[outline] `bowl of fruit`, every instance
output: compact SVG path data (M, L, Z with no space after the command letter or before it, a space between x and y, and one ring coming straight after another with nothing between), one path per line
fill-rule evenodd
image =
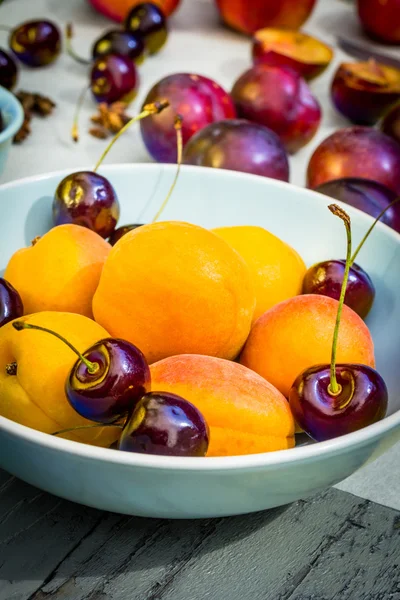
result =
M0 175L4 170L9 150L15 135L22 125L24 117L22 106L13 94L0 85Z
M276 507L313 494L348 477L400 439L400 286L399 282L400 234L380 220L390 204L376 217L323 194L268 177L192 165L140 164L110 165L74 173L60 172L9 183L0 188L0 467L41 489L79 503L118 513L167 518L201 518L241 514Z

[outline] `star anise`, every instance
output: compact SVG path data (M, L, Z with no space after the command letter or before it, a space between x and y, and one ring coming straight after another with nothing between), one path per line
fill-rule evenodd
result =
M18 100L20 101L24 111L24 121L22 126L14 137L14 143L21 143L31 132L30 124L31 120L34 115L45 117L51 114L56 104L49 98L37 93L28 92L21 90L15 94Z
M126 114L127 103L122 102L116 102L109 105L101 102L98 107L98 112L91 117L91 121L97 126L89 130L90 134L101 139L104 139L110 135L116 134L122 129L125 124L131 120L130 116Z

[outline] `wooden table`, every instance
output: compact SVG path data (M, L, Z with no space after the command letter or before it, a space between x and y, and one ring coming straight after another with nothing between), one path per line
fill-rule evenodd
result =
M400 512L332 488L313 498L269 511L232 518L174 521L128 517L96 510L74 504L42 492L0 471L0 600L400 600Z

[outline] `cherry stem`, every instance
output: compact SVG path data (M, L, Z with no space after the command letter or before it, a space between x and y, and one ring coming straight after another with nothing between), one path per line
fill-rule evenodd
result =
M124 426L120 424L115 424L109 423L111 424L104 423L106 424L97 424L89 425L75 426L77 427L63 429L52 433L51 435L55 436L71 432L77 430L91 429L95 428L114 427L121 428L121 430Z
M88 86L86 85L81 92L76 107L73 124L71 134L74 142L78 142L79 141L79 137L78 122L80 111L82 107L87 91L90 89L90 85Z
M169 106L169 101L164 101L160 102L156 102L145 105L141 113L128 121L113 138L101 156L94 169L94 172L96 172L116 141L133 123L152 115L159 114L163 110Z
M350 266L352 266L357 256L363 245L367 239L377 223L386 212L390 208L397 203L400 202L400 196L396 198L382 210L368 230L360 242L355 251L352 257L351 256Z
M349 215L341 208L335 204L327 206L332 213L342 219L346 228L347 242L347 251L345 268L339 301L333 337L330 370L330 383L328 387L328 391L331 395L336 396L340 393L342 388L338 383L336 377L336 359L339 328L346 290L350 268L352 246L351 233L351 223Z
M76 52L72 46L73 30L72 23L68 23L65 30L66 50L69 55L77 62L84 65L90 65L91 61L80 56Z
M164 210L171 196L177 182L180 171L182 160L183 146L182 131L182 127L183 117L179 114L175 116L174 126L176 131L177 147L177 162L178 166L173 182L165 199L153 219L153 223L159 218L161 214Z
M32 329L37 330L48 333L54 336L66 344L80 359L86 366L90 374L95 374L99 369L98 363L92 362L88 360L69 342L65 338L59 334L49 329L39 326L31 324L26 323L22 321L13 321L13 327L18 331L25 329Z

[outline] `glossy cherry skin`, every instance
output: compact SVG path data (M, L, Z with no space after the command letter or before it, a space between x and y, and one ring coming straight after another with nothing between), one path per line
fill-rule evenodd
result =
M330 377L330 365L316 365L304 371L296 379L289 393L289 403L296 423L313 439L317 441L323 441L331 439L359 430L384 418L387 410L388 400L388 392L385 382L376 370L368 366L360 364L341 364L336 366L337 381L341 388L341 392L334 397L329 393Z
M11 91L15 86L18 76L18 72L16 64L12 57L6 52L2 49L0 49L0 86L1 86Z
M128 224L130 225L121 226L114 230L110 236L109 237L108 242L113 246L126 234L135 229L143 225L144 224Z
M379 182L366 179L354 177L349 177L325 182L314 190L325 195L346 203L365 212L375 218L391 203L397 198L397 193ZM400 202L387 209L379 220L400 233Z
M302 294L315 294L324 295L339 300L344 276L346 260L328 260L316 264L310 267L304 276ZM375 288L371 279L364 269L355 263L350 268L344 303L355 311L361 318L365 318L371 309L375 296Z
M322 115L319 103L312 93L308 85L299 74L287 67L280 67L269 65L259 64L248 70L239 77L232 88L231 94L237 110L238 116L268 127L278 135L289 153L294 153L310 142L318 130Z
M97 173L89 171L83 171L69 174L58 185L54 196L52 208L54 225L69 223L86 227L94 231L104 238L108 238L113 233L119 218L120 206L115 189L107 179Z
M393 108L388 112L382 121L380 127L383 133L389 136L400 144L400 103Z
M54 62L61 52L61 36L59 28L52 22L45 20L33 20L28 21L13 29L9 38L9 47L23 64L32 67L41 67Z
M195 406L179 396L172 393L154 391L147 394L139 400L134 411L125 426L120 437L119 449L132 452L148 454L197 457L205 456L208 450L209 438L209 428L204 418Z
M166 19L161 9L155 4L147 2L136 5L132 8L128 14L124 22L124 28L128 31L134 32L140 35L144 42L146 50L150 55L157 53L164 45L168 36L168 31Z
M224 89L211 79L196 74L184 73L177 73L164 78L154 85L144 101L144 105L151 102L169 100L170 106L157 115L150 116L140 121L140 128L143 140L150 155L158 162L176 162L177 152L176 133L174 127L175 116L179 114L183 116L182 131L182 137L184 146L193 135L210 123L224 119L235 118L236 112L231 97Z
M3 278L0 278L0 327L13 320L20 317L24 314L23 302L17 290L7 281Z
M277 135L269 129L261 125L244 120L233 119L213 123L204 128L191 138L185 148L183 158L183 163L201 166L205 166L246 172L289 182L289 164L286 152Z
M145 46L143 41L139 34L133 32L115 29L114 30L110 30L101 36L94 44L92 50L92 58L95 59L112 54L116 54L129 57L131 59L137 64L143 63Z
M136 95L139 83L139 76L134 63L129 57L115 54L110 54L99 58L93 63L90 76L91 88L92 93L96 101L110 104L117 101L123 101L129 103Z
M111 338L107 338L96 343L83 354L84 358L98 365L98 370L92 375L83 361L78 358L67 380L65 389L68 400L77 413L90 420L101 423L112 423L122 419L132 412L137 402L150 388L150 371L144 355L136 346L124 340Z

